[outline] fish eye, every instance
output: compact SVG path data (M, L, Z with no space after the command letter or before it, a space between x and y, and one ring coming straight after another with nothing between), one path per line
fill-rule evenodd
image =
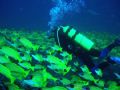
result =
M99 83L99 81L95 82L98 83Z
M80 73L80 75L84 75L84 73Z
M58 71L56 68L55 71Z
M69 85L71 86L69 87L74 88L74 85L72 84Z
M24 54L22 53L20 53L20 56L24 56Z
M18 45L18 48L22 48L21 44L19 47Z
M20 37L17 38L20 39Z
M58 78L61 80L62 80L62 77Z
M64 68L64 72L67 72L66 68L65 70Z

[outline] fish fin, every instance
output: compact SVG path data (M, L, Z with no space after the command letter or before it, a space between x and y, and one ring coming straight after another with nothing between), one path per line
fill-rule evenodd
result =
M34 71L34 67L31 67L31 70Z

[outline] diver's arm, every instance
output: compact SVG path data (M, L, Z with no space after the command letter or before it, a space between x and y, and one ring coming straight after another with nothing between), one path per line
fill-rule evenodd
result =
M115 46L115 44L113 43L111 44L105 48L101 51L100 56L101 59L106 57L109 53Z
M109 45L101 51L100 56L101 59L106 57L109 53L114 47L120 46L120 38L116 39L113 43Z

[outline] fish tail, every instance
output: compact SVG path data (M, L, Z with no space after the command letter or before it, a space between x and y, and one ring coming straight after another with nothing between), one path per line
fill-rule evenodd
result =
M13 84L16 79L16 78L12 76L10 79L10 83Z
M28 76L28 75L30 71L31 70L29 70L25 72L25 77Z

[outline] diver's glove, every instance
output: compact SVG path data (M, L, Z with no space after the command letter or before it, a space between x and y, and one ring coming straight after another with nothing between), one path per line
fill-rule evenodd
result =
M103 73L102 71L98 66L97 64L96 66L91 69L91 71L93 75L98 75L96 76L102 77Z

